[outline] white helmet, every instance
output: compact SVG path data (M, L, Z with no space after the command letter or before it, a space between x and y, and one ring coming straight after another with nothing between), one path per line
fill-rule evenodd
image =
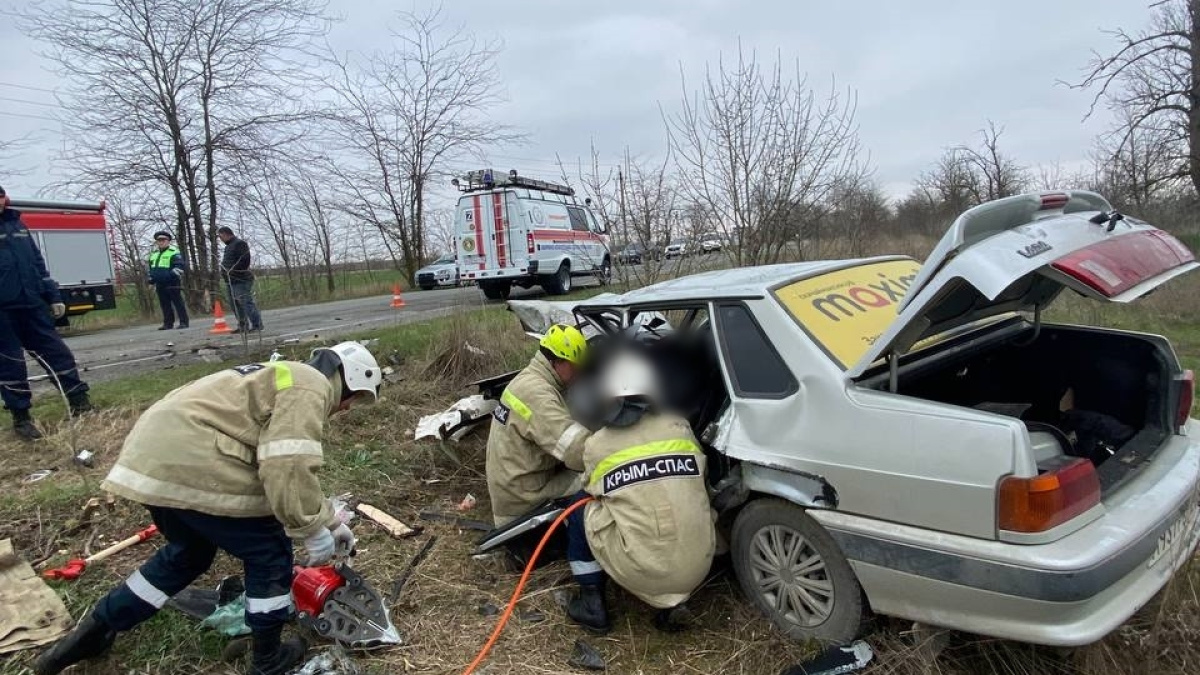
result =
M348 341L330 347L313 350L313 356L322 351L331 352L340 360L343 381L349 390L357 392L370 392L374 398L378 399L378 389L383 379L382 372L376 359L367 348L358 342Z
M623 351L614 355L612 359L607 365L603 374L603 397L610 399L627 399L636 398L645 399L651 402L657 402L660 396L657 371L645 357L630 351Z

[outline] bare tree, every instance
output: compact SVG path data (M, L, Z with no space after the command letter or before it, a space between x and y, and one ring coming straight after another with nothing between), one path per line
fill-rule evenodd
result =
M855 97L851 91L841 95L834 87L820 99L796 69L792 74L777 57L772 64L760 65L754 52L747 54L740 48L732 65L720 59L715 69L709 68L699 90L691 93L684 79L681 109L666 119L672 150L684 194L699 207L699 211L729 242L738 265L772 262L782 259L788 242L797 236L796 225L810 215L810 209L825 200L835 186L864 172L855 122Z
M174 0L56 0L36 3L20 14L23 26L43 45L45 55L57 64L67 84L60 105L65 109L64 126L71 141L68 169L75 179L108 189L148 186L152 199L174 207L173 230L193 273L187 276L193 302L217 284L217 249L215 242L223 200L223 186L245 156L269 154L288 143L291 124L305 116L301 106L297 59L313 38L325 33L324 0L197 0L185 3Z
M974 177L972 183L976 204L1022 193L1028 183L1028 170L1019 165L999 149L999 138L1003 132L1002 128L997 128L994 122L989 121L987 129L981 131L982 140L979 147L959 146L958 151Z
M495 144L517 140L519 135L490 119L489 110L500 101L500 80L494 66L499 44L479 41L462 27L447 27L439 6L423 14L401 13L403 29L394 33L399 45L388 52L330 57L337 77L328 84L340 108L334 113L340 145L355 159L351 165L337 169L345 212L372 224L399 249L399 262L410 278L424 259L426 242L425 203L429 184L448 175L451 162L479 152L484 143Z
M1133 35L1121 29L1109 33L1117 44L1117 49L1106 57L1095 51L1085 77L1072 87L1093 89L1097 92L1087 116L1091 116L1101 102L1125 114L1120 115L1115 143L1118 148L1137 142L1136 137L1149 135L1171 147L1168 161L1150 179L1154 182L1168 182L1184 179L1189 180L1195 192L1200 193L1200 0L1160 0L1150 4L1153 16L1149 27Z

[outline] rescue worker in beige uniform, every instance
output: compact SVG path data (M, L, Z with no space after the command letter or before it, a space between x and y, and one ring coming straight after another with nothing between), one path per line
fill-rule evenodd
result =
M564 395L565 389L578 374L587 354L587 341L577 327L555 324L545 334L533 359L507 386L493 415L487 447L486 473L495 524L500 527L522 515L545 500L571 495L579 489L583 444L591 432L571 418Z
M97 604L66 637L40 656L33 668L38 675L53 675L81 660L99 656L110 648L117 635L151 618L168 600L209 569L219 548L244 562L247 624L253 633L251 675L283 675L302 660L306 648L302 640L281 641L282 628L292 614L293 539L303 541L309 566L329 563L337 548L352 550L355 536L335 516L315 474L323 462L322 438L327 418L361 399L375 400L383 377L374 356L359 343L348 342L314 351L308 363L280 361L240 366L215 373L175 390L143 412L125 441L119 457L101 487L145 506L167 543L154 556Z
M606 424L586 441L584 456L585 492L578 493L580 500L590 494L594 500L568 515L568 560L581 592L567 606L570 618L591 631L603 633L611 629L605 596L606 576L658 611L654 624L667 632L683 628L674 611L700 586L710 569L716 546L715 519L705 481L706 459L686 419L661 409L657 375L650 363L630 351L615 355L601 374Z

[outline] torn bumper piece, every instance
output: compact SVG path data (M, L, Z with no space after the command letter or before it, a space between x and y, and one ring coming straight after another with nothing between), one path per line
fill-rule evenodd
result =
M489 419L498 402L493 399L488 399L481 395L475 395L459 400L444 412L422 417L417 424L415 432L415 440L430 439L459 441L476 426L485 422Z

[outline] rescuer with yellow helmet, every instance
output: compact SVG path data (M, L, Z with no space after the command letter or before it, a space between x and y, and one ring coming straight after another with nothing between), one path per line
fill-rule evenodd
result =
M574 326L555 324L548 329L540 341L539 350L528 365L507 386L493 415L487 449L486 473L494 520L497 526L504 525L545 500L567 496L579 490L584 441L589 437L591 431L571 418L565 396L566 388L578 374L587 358L588 346L583 333Z

